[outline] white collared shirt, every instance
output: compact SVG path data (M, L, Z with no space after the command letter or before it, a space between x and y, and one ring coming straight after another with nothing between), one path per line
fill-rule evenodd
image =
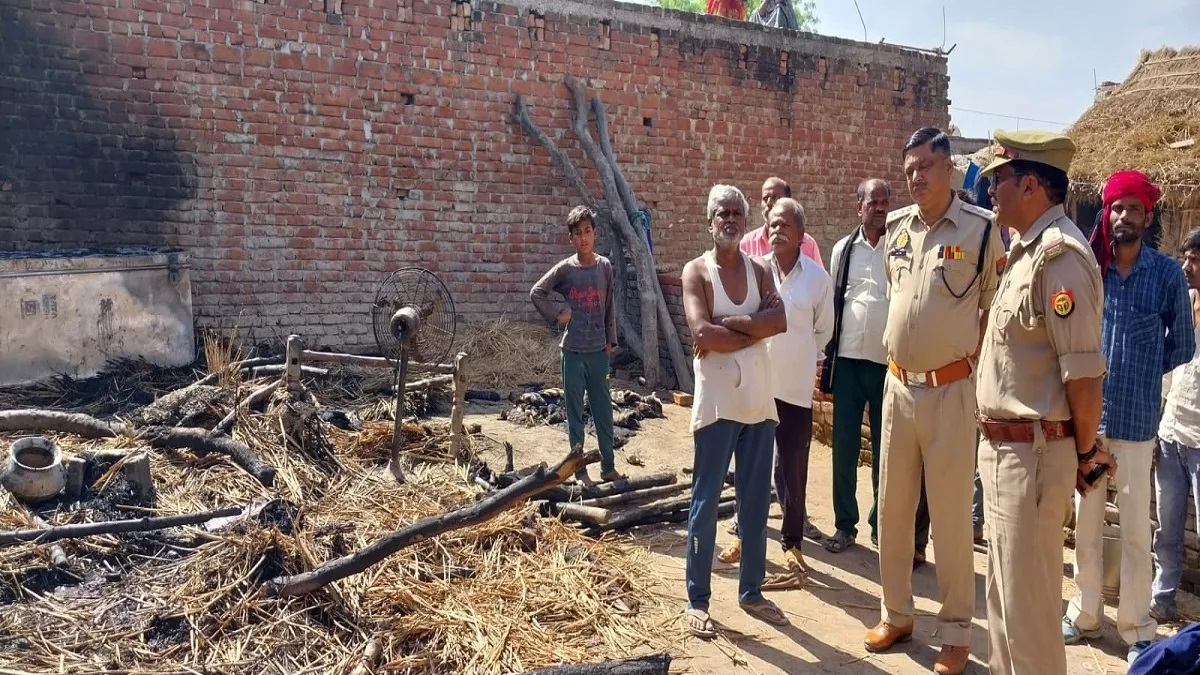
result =
M887 364L887 354L883 339L888 313L888 286L885 265L885 243L882 235L876 246L872 246L860 227L836 244L831 257L832 279L839 279L848 244L852 246L842 316L842 323L837 352L838 356L872 361L881 364Z
M813 385L822 351L832 335L834 322L833 303L833 286L830 275L813 261L802 255L798 257L795 268L784 276L772 252L763 259L768 262L786 312L787 331L766 339L770 359L774 397L790 404L806 408L812 408Z

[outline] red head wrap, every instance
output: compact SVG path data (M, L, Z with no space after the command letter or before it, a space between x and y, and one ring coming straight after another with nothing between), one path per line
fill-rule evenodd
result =
M1102 275L1106 274L1112 255L1110 216L1113 203L1123 198L1132 197L1139 199L1143 204L1148 216L1161 196L1160 188L1152 183L1146 175L1138 171L1129 170L1113 173L1106 182L1103 191L1103 208L1101 217L1092 232L1089 241L1101 270Z

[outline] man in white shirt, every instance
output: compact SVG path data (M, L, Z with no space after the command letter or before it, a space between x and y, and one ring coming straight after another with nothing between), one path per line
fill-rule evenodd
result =
M801 553L806 520L806 493L812 426L812 388L821 349L833 332L833 287L828 273L801 252L806 215L801 204L788 197L777 201L768 214L768 235L772 250L764 259L772 273L786 314L787 330L767 339L767 349L772 365L772 389L779 421L775 431L776 456L774 480L783 515L780 539L791 578L774 581L803 583L808 572Z
M1155 460L1155 484L1158 527L1153 540L1153 551L1156 567L1152 590L1151 616L1158 621L1177 621L1176 595L1182 572L1184 533L1188 515L1189 491L1200 514L1200 348L1190 360L1164 376L1166 402L1158 431L1158 443ZM1180 248L1183 258L1183 268L1188 285L1197 340L1200 345L1200 227L1188 233Z
M864 408L868 408L872 455L872 484L873 504L868 520L874 539L877 521L874 503L878 493L878 481L882 402L887 366L887 355L883 342L888 306L883 237L890 205L890 186L883 179L866 179L859 185L856 193L860 226L835 244L831 255L835 324L832 339L826 347L821 387L833 396L833 493L836 533L826 541L825 549L838 554L855 543L860 516L856 495L861 423Z

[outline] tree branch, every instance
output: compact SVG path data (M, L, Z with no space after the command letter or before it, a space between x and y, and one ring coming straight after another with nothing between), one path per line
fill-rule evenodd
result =
M553 470L547 470L544 464L539 466L536 471L506 488L490 494L480 500L444 514L427 517L382 538L355 553L332 560L308 572L286 577L278 577L268 582L268 592L275 597L286 597L311 593L337 580L360 573L397 552L405 548L449 531L481 523L524 502L530 497L566 480L587 463L589 457L580 450L573 450Z

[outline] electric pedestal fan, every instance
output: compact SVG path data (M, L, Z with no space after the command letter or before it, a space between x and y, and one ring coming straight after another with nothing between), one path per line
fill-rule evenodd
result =
M428 269L407 266L389 275L379 287L372 308L372 316L374 332L381 355L396 362L394 383L395 395L395 419L388 469L398 482L405 482L399 459L405 404L405 384L410 358L421 364L440 364L450 352L456 331L457 318L452 297L444 283Z

